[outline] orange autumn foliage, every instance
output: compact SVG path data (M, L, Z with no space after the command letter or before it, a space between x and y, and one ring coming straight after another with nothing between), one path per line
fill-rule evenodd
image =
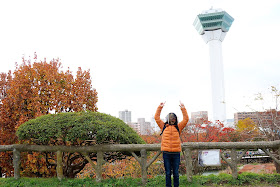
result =
M161 136L158 134L155 134L151 135L140 135L143 140L148 144L159 144L161 141Z
M218 121L217 123L213 124L212 122L208 121L204 121L204 123L203 124L199 123L188 123L187 125L183 130L180 135L180 138L182 142L229 142L242 141L242 139L241 135L238 131L233 128L229 127L225 127L224 124ZM148 135L141 135L141 138L148 144L160 144L161 142L161 137L158 132L158 134Z
M230 127L225 127L223 126L225 125L218 121L217 123L213 124L212 122L208 121L201 124L189 124L182 132L181 137L183 142L229 142L242 141L240 138L240 134L234 129Z
M25 168L21 173L22 176L35 177L46 177L55 176L56 172L56 168L55 167L47 166L45 157L44 153L34 152L32 154L23 152L22 154L21 152L21 157L22 157L24 161L21 166Z
M117 160L113 162L106 162L102 167L102 175L103 179L116 178L140 178L141 176L141 169L140 165L136 160L134 157L128 157L122 160ZM164 168L162 158L160 155L156 160L148 169L148 178L150 178L154 177L158 175L163 175L164 173ZM87 164L85 168L78 174L77 173L77 178L87 178L85 177L96 178L95 171L90 164ZM156 153L153 153L149 154L148 159L149 161L155 154Z
M90 74L89 70L84 71L79 67L75 78L69 69L66 71L62 71L62 65L59 59L54 59L48 62L46 60L37 62L37 60L33 61L24 59L21 65L17 65L14 72L2 73L0 75L0 145L7 145L17 143L17 138L15 134L16 130L20 125L29 120L49 113L70 112L86 110L97 111L97 107L96 104L98 99L96 90L92 87ZM11 153L2 153L0 155L0 167L2 168L2 172L8 176L12 175L13 168L11 161ZM27 162L30 167L27 167L25 173L39 173L43 175L49 175L48 171L44 169L38 170L33 163L32 159L39 156L33 153L33 157L27 157L29 158Z

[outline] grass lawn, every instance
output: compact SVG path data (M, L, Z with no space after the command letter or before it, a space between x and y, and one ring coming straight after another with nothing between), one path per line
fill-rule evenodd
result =
M92 186L109 187L113 186L126 187L141 186L141 179L139 178L112 179L104 180L100 183L98 183L93 179L88 178L84 179L64 179L60 181L56 178L20 178L18 181L13 178L0 178L0 186L18 186L27 187L31 186L42 187L50 187L57 186L61 187L78 186L87 187ZM273 186L280 186L280 174L261 174L247 173L243 173L238 176L238 179L234 180L231 175L227 174L212 175L204 176L193 176L193 182L191 183L188 182L186 176L180 176L180 186ZM159 176L154 178L149 179L146 186L165 186L165 176Z

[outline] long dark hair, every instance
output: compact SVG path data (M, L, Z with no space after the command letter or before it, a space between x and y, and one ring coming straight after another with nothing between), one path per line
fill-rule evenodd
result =
M169 113L166 117L166 119L165 124L169 124L169 116L173 114L175 116L176 120L176 123L175 121L174 125L178 125L178 122L177 117L175 113Z

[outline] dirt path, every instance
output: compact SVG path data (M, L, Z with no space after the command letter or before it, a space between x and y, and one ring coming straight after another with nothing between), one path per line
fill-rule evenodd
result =
M267 173L271 174L276 172L276 169L273 163L268 163L266 164L257 164L259 165L249 164L245 165L240 169L238 173L249 172L261 174L262 173Z

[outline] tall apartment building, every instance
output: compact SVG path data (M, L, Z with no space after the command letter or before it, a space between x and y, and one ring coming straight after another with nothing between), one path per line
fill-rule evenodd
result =
M208 121L208 112L206 111L200 111L196 112L191 112L191 118L190 122L192 123L201 124L205 121Z
M138 118L137 122L131 122L127 123L130 127L134 129L138 134L145 135L150 135L154 133L154 129L155 128L151 127L151 123L150 122L146 122L145 119L146 118Z
M154 133L154 129L151 127L151 123L149 122L147 122L146 123L145 118L138 118L138 122L140 125L140 134L143 135L150 135Z
M119 111L119 118L125 122L126 123L131 123L131 111L125 110L123 111Z
M154 132L161 132L161 130L157 124L154 117L152 117L151 120L151 127L153 128Z
M137 122L132 122L131 124L131 122L127 124L133 129L139 134L140 134L140 124Z

